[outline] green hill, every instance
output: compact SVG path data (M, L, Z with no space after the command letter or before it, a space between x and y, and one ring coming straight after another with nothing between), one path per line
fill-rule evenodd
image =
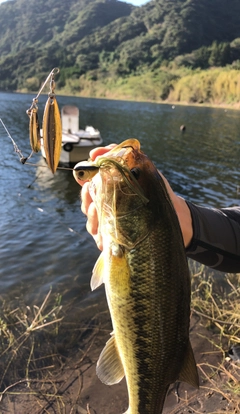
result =
M72 92L80 92L80 83L85 79L93 81L112 78L116 79L157 71L164 67L204 69L229 65L238 66L240 57L240 1L233 0L153 0L141 7L136 7L118 0L62 0L58 2L51 0L9 0L0 5L0 90L38 90L42 81L53 67L58 66L61 70L58 79L58 88L68 88L70 79L74 84Z

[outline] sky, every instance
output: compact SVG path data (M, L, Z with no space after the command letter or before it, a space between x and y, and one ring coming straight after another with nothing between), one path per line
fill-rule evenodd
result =
M132 4L136 6L140 6L147 3L147 2L151 0L121 0L123 1L127 3L128 3ZM0 3L2 3L7 0L0 0Z
M127 3L133 4L135 6L140 6L147 3L147 2L151 0L120 0L123 1Z

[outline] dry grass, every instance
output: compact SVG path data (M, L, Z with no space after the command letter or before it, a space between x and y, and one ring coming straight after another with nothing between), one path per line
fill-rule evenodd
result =
M199 368L203 378L207 384L206 389L210 388L212 392L216 392L228 401L229 413L235 414L240 412L240 364L231 360L228 356L228 351L232 345L240 344L240 303L239 299L240 291L240 274L225 274L217 275L210 271L206 268L202 267L192 275L192 312L196 314L200 317L201 323L214 335L205 338L208 342L209 340L214 348L221 356L219 365L212 365L208 363L199 364ZM222 411L215 411L219 413Z
M101 329L103 333L105 328L101 325L100 316L83 320L80 327L78 322L81 318L81 309L76 309L74 321L68 317L69 308L73 303L63 306L61 304L61 298L58 294L53 297L50 290L40 306L35 305L31 307L23 305L12 309L6 302L2 303L0 322L0 413L9 411L18 413L19 406L24 414L33 413L38 414L43 413L72 414L77 413L90 414L89 408L80 406L78 402L83 384L82 380L84 372L90 368L94 362L89 358L90 350ZM69 391L74 387L74 395Z
M40 307L35 305L31 308L27 306L18 307L14 309L9 308L8 304L5 301L2 306L2 315L0 319L0 368L1 376L0 380L1 398L3 397L5 387L9 387L12 381L20 380L30 381L30 375L39 379L42 375L42 369L46 370L61 364L56 349L49 349L50 338L57 335L59 324L62 318L58 316L61 310L61 305L56 302L50 310L47 309L48 302L50 295L50 291Z

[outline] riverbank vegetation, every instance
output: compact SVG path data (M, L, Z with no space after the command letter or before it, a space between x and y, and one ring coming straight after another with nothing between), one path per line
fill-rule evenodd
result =
M172 102L188 104L227 105L237 107L240 102L240 71L230 66L223 68L200 69L180 68L176 68L174 64L169 64L169 66L162 67L156 71L148 71L124 77L116 77L106 76L106 74L93 71L87 74L83 75L78 79L68 78L64 87L59 89L60 93L68 95L77 95L88 97L142 101L148 101L163 102L167 103Z

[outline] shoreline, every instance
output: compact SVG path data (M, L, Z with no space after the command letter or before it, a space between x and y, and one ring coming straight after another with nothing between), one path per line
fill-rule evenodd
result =
M110 331L90 333L83 349L71 350L63 366L45 379L39 380L27 379L14 383L4 394L0 403L0 411L16 414L33 414L53 413L64 414L124 414L128 407L127 388L124 378L119 384L108 386L100 382L96 374L96 363L105 343L109 338ZM218 341L218 335L204 326L201 319L194 313L191 318L190 338L198 368L200 380L200 388L196 389L182 381L177 387L172 384L169 388L162 414L181 414L185 412L192 412L213 414L227 412L232 414L236 413L231 396L226 390L226 384L227 377L224 370L231 375L233 369L230 363L222 362L222 353L213 343ZM108 316L105 320L104 327L110 326Z
M101 96L96 96L76 94L72 94L59 90L56 96L66 97L70 97L92 99L120 101L132 102L147 103L159 104L173 106L183 106L202 107L218 109L235 110L240 110L240 101L232 104L223 103L211 103L205 102L201 103L197 103L182 101L154 100L148 99L150 100L142 99L135 99L128 97L116 97L115 95ZM36 92L21 90L17 90L15 91L0 91L0 93L26 94L33 95L37 95L37 90ZM47 96L49 92L42 92L41 95Z

